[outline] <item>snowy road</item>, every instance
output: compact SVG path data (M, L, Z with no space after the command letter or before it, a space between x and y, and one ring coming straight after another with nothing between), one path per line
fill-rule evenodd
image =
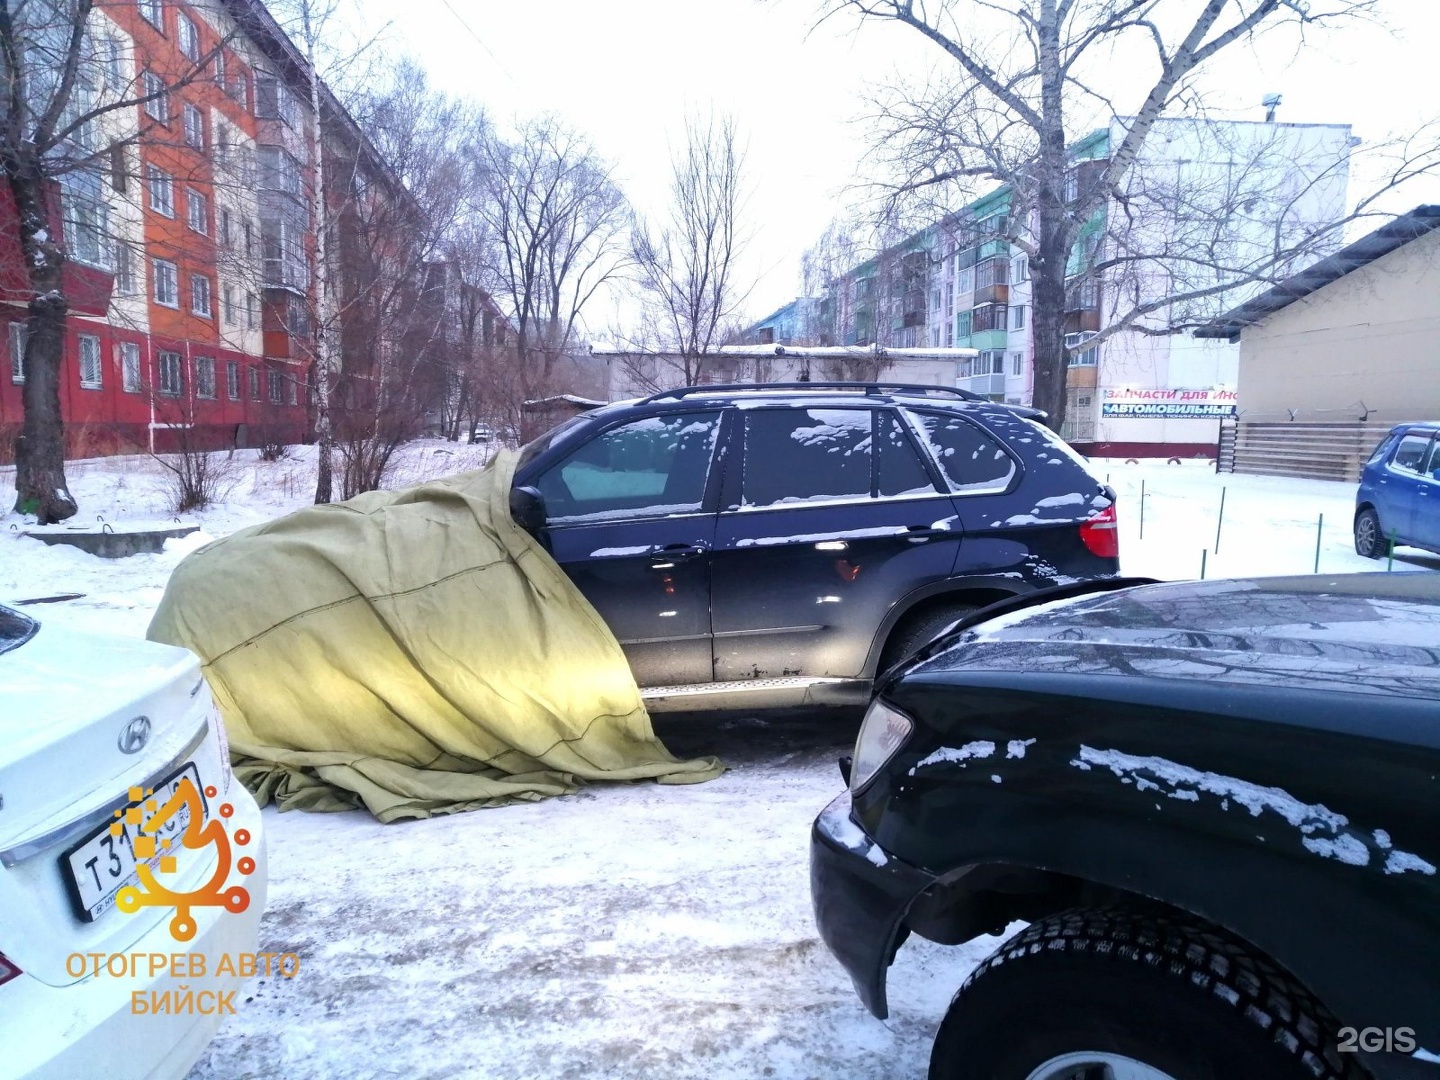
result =
M892 1017L883 1024L864 1011L843 972L818 940L810 913L807 847L809 822L842 787L834 759L849 749L859 717L851 711L758 721L690 720L656 725L677 753L719 752L733 767L721 780L693 787L627 786L589 789L570 799L381 827L366 815L268 814L272 888L261 948L300 953L304 967L294 980L270 979L223 1029L192 1078L547 1078L592 1077L734 1078L923 1077L931 1038L952 992L993 940L954 950L914 940L902 950L892 974Z

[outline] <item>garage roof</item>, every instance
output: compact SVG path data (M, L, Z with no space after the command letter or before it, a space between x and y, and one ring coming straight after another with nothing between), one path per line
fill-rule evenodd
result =
M1421 205L1320 261L1194 331L1194 336L1204 338L1236 338L1245 326L1252 325L1353 271L1440 227L1440 205Z

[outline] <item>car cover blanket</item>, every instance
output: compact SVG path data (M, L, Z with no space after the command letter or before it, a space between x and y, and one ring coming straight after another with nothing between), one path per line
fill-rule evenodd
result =
M384 822L569 794L583 781L653 779L670 784L714 779L724 768L716 759L677 760L656 737L622 650L603 620L543 548L511 519L507 502L517 457L506 450L486 468L394 492L370 492L343 503L311 507L209 544L183 559L171 579L147 636L197 652L223 717L238 775L263 803L273 800L283 809L340 810L363 805Z

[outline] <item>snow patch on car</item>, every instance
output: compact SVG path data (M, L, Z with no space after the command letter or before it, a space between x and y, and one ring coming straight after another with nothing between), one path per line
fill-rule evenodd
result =
M591 552L589 557L593 558L616 557L643 555L653 551L652 546L648 545L627 547L606 547Z
M1302 833L1302 845L1313 853L1351 865L1369 866L1372 854L1369 845L1349 827L1349 819L1321 804L1307 804L1280 788L1266 786L1212 772L1201 771L1160 757L1131 755L1115 750L1099 750L1082 744L1078 757L1070 765L1087 770L1096 766L1108 769L1125 784L1133 783L1138 791L1159 791L1173 799L1199 803L1201 793L1219 797L1222 810L1228 810L1232 801L1246 808L1254 818L1270 810ZM1419 872L1434 875L1436 867L1418 856L1405 852L1390 850L1389 833L1378 829L1373 835L1377 848L1391 851L1385 865L1385 873Z
M964 763L970 760L988 759L996 753L996 745L993 741L977 740L958 747L942 747L921 760L910 771L910 775L914 775L917 770L933 765L949 763L959 764L964 768Z
M1037 740L1033 738L1021 740L1010 740L1007 744L1007 759L1023 759L1026 755L1026 751L1028 747L1035 744Z
M824 533L800 534L785 536L750 538L741 538L734 543L737 548L756 546L772 546L813 542L820 542L893 536L908 534L908 528L897 526L886 526L847 530L834 530Z

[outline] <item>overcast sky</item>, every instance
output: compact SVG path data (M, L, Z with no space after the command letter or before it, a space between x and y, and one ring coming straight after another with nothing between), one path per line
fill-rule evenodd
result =
M681 137L686 112L711 109L733 112L748 142L750 248L748 276L757 280L745 309L759 319L797 294L800 256L844 205L866 147L861 124L868 90L902 72L915 77L945 59L936 47L906 28L857 21L847 14L819 24L820 0L403 0L354 0L356 27L383 31L384 50L414 56L442 89L477 99L502 127L517 116L553 111L590 136L641 213L664 207L671 151ZM1207 75L1219 116L1263 120L1260 98L1271 91L1283 94L1278 120L1348 124L1369 143L1440 115L1435 41L1440 40L1440 4L1432 0L1378 0L1387 27L1361 26L1315 39L1302 51L1288 35L1234 48ZM1392 210L1440 199L1440 182L1395 200Z

